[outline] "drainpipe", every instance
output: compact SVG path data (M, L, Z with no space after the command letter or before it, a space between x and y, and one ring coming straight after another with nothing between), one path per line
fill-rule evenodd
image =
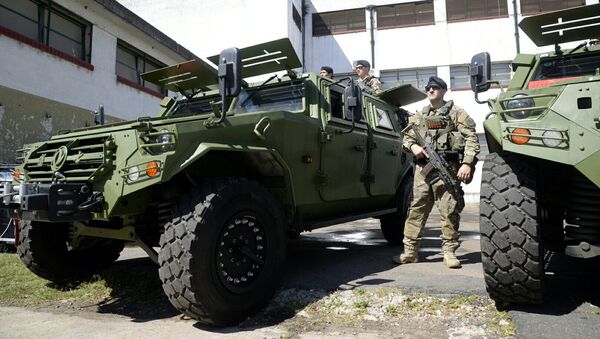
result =
M306 15L308 10L306 6L305 0L301 1L302 25L302 73L306 72L305 59L306 29Z
M375 20L374 16L376 7L373 5L368 5L370 6L366 6L366 10L370 11L369 12L370 20L370 30L371 58L371 68L374 69L376 68L375 63L375 43L374 30Z
M516 50L517 54L521 53L520 52L520 43L519 32L518 21L517 2L518 1L514 0L511 2L513 3L514 21L515 36Z

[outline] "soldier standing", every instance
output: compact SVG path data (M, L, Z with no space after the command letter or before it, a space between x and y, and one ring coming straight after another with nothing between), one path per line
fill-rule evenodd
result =
M369 62L365 60L357 60L355 67L356 74L357 72L359 87L360 85L363 90L368 89L371 94L378 94L383 91L380 80L375 77L369 74L370 68L371 67Z
M435 171L423 175L422 170L428 156L413 136L415 132L411 130L404 135L403 146L415 155L416 161L413 190L413 198L405 224L404 233L404 251L401 255L391 258L396 264L418 263L418 252L424 227L430 212L435 202L440 212L442 224L442 241L444 264L450 268L461 268L460 262L456 257L455 252L459 245L459 230L460 213L464 207L463 193L460 189L460 199L455 198L449 191L442 180L436 180ZM480 147L475 129L475 123L466 111L443 98L447 90L447 85L440 77L431 76L425 88L430 104L426 106L415 117L423 127L420 133L431 143L438 154L446 159L452 168L448 171L462 182L469 182L471 178Z

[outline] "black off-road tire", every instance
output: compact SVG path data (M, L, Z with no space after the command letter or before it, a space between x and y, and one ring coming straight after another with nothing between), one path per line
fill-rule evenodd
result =
M486 158L483 168L480 196L480 221L482 261L486 288L491 298L499 303L536 304L541 303L543 299L544 271L544 253L541 242L541 228L538 221L538 208L536 198L536 167L525 157L505 152L489 154Z
M168 223L160 239L159 276L168 299L182 313L209 325L223 326L237 323L266 304L275 292L281 278L286 254L286 234L282 210L278 201L262 186L255 182L239 178L228 178L209 182L181 196L172 213L172 221Z
M404 233L403 235L405 222L412 199L413 177L411 176L406 176L399 187L395 200L398 212L380 217L380 224L383 235L387 242L392 245L397 245L402 244Z
M45 279L60 284L85 280L111 266L116 260L123 249L124 245L122 241L106 239L91 239L80 242L85 246L80 249L68 249L69 223L48 223L25 220L20 220L19 244L17 248L17 253L27 268L37 275Z

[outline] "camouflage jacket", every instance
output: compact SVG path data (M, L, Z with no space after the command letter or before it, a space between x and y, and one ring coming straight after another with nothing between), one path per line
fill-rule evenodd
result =
M364 79L357 79L359 80L357 81L370 89L372 93L369 94L378 94L382 92L383 92L382 85L381 87L381 82L376 77L372 76L369 76Z
M447 101L442 107L435 109L429 105L426 106L414 116L409 119L417 123L424 117L431 117L447 115L452 124L451 129L446 135L452 135L452 132L459 132L455 133L464 140L464 148L461 143L461 151L463 154L462 163L472 164L475 158L479 154L480 148L476 132L474 120L470 117L466 111L458 106L454 105L452 101ZM403 143L403 147L410 151L412 145L417 143L414 137L414 131L410 130L404 136Z

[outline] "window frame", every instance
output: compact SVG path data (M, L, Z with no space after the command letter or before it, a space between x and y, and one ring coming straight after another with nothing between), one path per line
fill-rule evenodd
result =
M164 88L156 85L150 82L151 87L146 86L146 81L142 79L141 74L149 71L146 70L148 63L155 67L154 69L158 69L168 66L144 52L132 46L126 42L120 39L117 39L116 50L122 49L127 53L134 56L136 68L134 70L136 73L136 82L118 72L118 65L120 64L129 69L133 69L128 64L119 61L118 54L117 52L115 56L115 73L119 82L123 83L162 98L168 94L168 91ZM142 63L142 68L140 71L140 60ZM160 91L156 91L156 87L160 87Z
M409 84L418 89L424 89L424 88L429 77L433 75L437 76L437 66L433 66L429 67L424 67L408 68L396 69L380 70L379 78L382 83L384 90L390 89L400 85ZM399 79L401 72L410 72L415 71L415 84L409 81L401 83ZM385 73L392 73L393 71L396 75L397 82L396 80L397 85L388 87L386 83L390 82L384 79L389 76ZM420 79L424 79L423 83L421 83Z
M575 0L558 0L562 2L562 4L561 8L555 9L542 10L541 5L543 1L544 0L519 0L519 8L521 12L521 15L527 16L530 15L535 15L552 11L570 8L574 7L583 6L586 4L586 0L577 0L582 2L582 4L580 5L571 6L567 6L566 7L565 2L570 1L577 1ZM537 1L539 10L537 11L523 11L523 2L525 1Z
M450 84L449 89L453 91L460 91L471 90L470 83L470 79L469 72L470 64L456 64L454 65L450 65ZM500 85L496 84L492 84L491 88L509 87L512 72L511 67L511 61L496 61L491 63L492 73L492 80L500 81ZM455 87L455 83L453 79L455 78L453 68L458 68L458 67L466 69L467 85L466 87ZM507 66L509 71L507 78L500 78L494 75L499 73L494 71L494 67L499 68L497 67L503 64Z
M74 13L51 1L43 0L24 0L34 5L37 13L35 19L33 19L11 7L0 4L1 8L30 22L35 26L37 33L35 38L29 36L24 32L15 31L13 27L0 24L3 33L32 46L68 60L87 68L91 60L91 44L92 24ZM52 18L57 16L71 24L79 30L80 34L80 41L75 40L58 27L54 26ZM52 44L51 34L55 34L78 46L79 53L75 54Z
M508 6L506 1L502 0L499 3L504 5L505 7L499 9L505 9L505 13L497 15L487 15L489 10L485 10L485 8L488 3L488 1L493 3L495 0L484 0L484 11L486 12L484 16L475 16L467 17L467 8L469 8L468 2L472 1L481 3L482 0L445 0L446 10L446 22L450 23L472 21L483 20L487 20L501 18L508 18ZM458 13L464 13L464 17L460 18L450 19L449 15L450 11L448 10L450 7L448 4L449 1L461 1L463 4L462 9Z
M377 6L377 30L382 30L399 28L431 25L435 25L435 17L433 1L416 1L410 2L393 4L382 6ZM380 15L380 10L385 9L398 7L397 14L401 7L407 7L411 6L412 4L413 10L412 15L415 19L415 23L405 24L397 24L386 26L381 26L380 24L381 20ZM423 22L417 22L418 15L417 10L417 5L423 5L426 4L431 4L431 21ZM399 17L396 14L395 17Z
M366 17L364 8L355 8L353 9L349 9L337 11L323 12L316 13L312 13L312 37L318 37L334 35L341 34L345 34L361 32L366 32ZM332 26L328 17L333 17L338 16L342 13L346 15L344 24L347 28L344 30L332 31L331 28ZM354 13L352 12L363 13L362 20L353 23L363 27L351 29L350 26L353 22L350 22L348 19L349 14ZM323 24L323 26L326 30L326 32L322 31L322 29L318 30L314 28L316 28L319 21ZM328 20L324 19L323 16L326 16ZM337 19L339 20L339 16Z

